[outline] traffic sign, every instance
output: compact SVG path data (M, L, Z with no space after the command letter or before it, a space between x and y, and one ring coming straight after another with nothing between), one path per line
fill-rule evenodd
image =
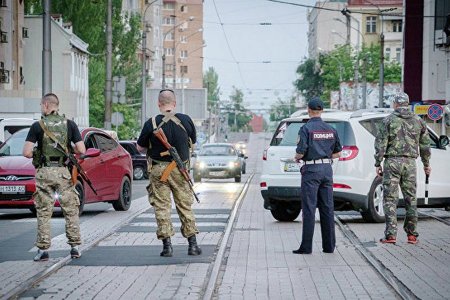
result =
M111 117L111 121L112 125L119 126L124 123L124 117L122 113L120 112L113 112Z
M414 110L414 113L417 115L427 115L428 113L429 105L415 105L413 106Z
M431 104L428 109L427 115L430 120L436 121L442 118L443 114L443 108L441 105L437 104Z

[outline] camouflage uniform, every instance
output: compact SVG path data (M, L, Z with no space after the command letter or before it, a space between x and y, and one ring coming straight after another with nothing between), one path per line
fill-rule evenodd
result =
M157 234L157 239L163 239L174 235L174 231L171 219L171 194L172 192L175 204L181 223L181 233L186 238L199 233L196 225L194 213L192 211L191 206L193 203L193 196L188 184L178 169L176 168L172 170L166 183L160 181L162 175L169 162L159 162L151 167L150 176L150 184L148 188L150 204L154 207L156 220L158 225Z
M71 180L71 175L68 169L64 164L64 160L65 156L54 148L54 142L44 133L42 141L39 141L44 160L36 173L36 191L34 194L35 203L37 214L38 231L36 245L40 249L44 250L50 248L51 242L50 221L53 211L55 200L59 201L66 223L66 235L71 246L76 246L81 244L81 240L79 222L79 207L80 203L77 193ZM63 145L67 145L67 121L63 116L53 113L43 118L44 124L56 137Z
M384 207L386 218L386 222L385 237L396 237L397 233L397 220L396 211L399 194L399 184L404 197L406 211L406 215L404 223L404 229L408 235L419 236L416 229L418 219L416 189L417 181L416 158L420 155L424 167L429 167L430 151L430 140L425 122L420 118L412 113L408 107L399 107L392 114L385 118L375 141L375 167L379 167L384 157L383 174L383 187Z

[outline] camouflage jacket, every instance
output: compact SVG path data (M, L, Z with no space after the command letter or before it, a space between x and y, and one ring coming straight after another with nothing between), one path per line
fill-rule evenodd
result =
M419 154L425 167L429 166L429 162L431 154L430 149L430 139L425 122L420 118L414 114L407 108L398 108L390 115L385 118L380 129L375 141L375 165L376 167L380 166L384 157L406 157L417 158Z

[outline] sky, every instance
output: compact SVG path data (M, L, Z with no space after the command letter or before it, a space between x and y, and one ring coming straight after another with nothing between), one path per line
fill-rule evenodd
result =
M268 108L280 98L287 101L294 92L293 82L297 79L296 70L301 61L307 56L308 45L307 40L307 8L272 2L265 0L204 0L204 26L203 37L207 45L204 49L204 71L213 66L219 77L219 85L221 93L220 100L228 100L234 86L244 92L244 103L248 109ZM309 0L290 0L290 2L312 5L317 1ZM260 25L260 23L269 23L272 25Z

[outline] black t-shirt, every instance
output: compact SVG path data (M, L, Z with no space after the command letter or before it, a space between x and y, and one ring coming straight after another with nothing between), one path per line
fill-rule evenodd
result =
M177 113L175 115L181 122L185 130L175 123L170 120L161 127L165 134L169 143L176 148L178 153L183 161L189 160L189 137L194 145L196 142L196 130L193 121L188 115ZM150 118L145 123L137 142L138 145L144 148L149 148L150 143L151 141L151 149L148 150L148 156L153 159L161 161L170 161L173 159L169 156L165 156L161 157L160 153L168 150L163 145L153 134L154 129ZM157 127L161 123L164 116L160 114L155 117Z
M31 127L26 138L26 141L34 143L38 142L38 148L42 148L42 141L44 134L44 132L39 123L39 121L33 123ZM68 132L68 142L66 146L70 149L71 149L71 141L75 144L80 141L82 141L82 138L78 128L75 122L71 120L67 120Z

